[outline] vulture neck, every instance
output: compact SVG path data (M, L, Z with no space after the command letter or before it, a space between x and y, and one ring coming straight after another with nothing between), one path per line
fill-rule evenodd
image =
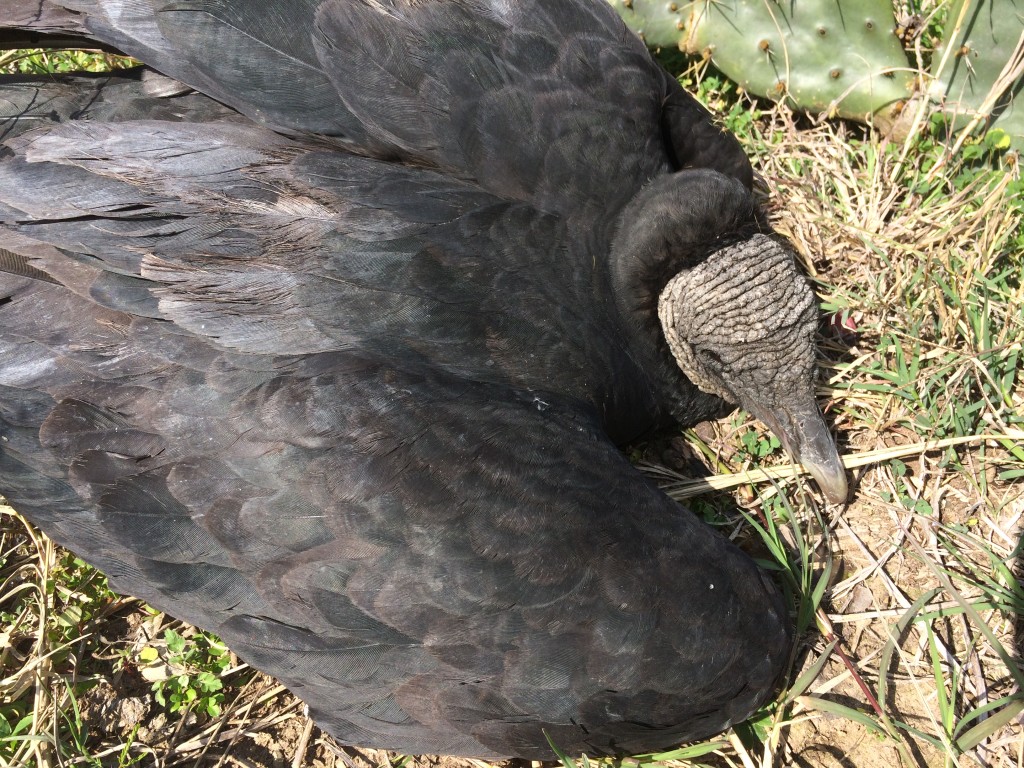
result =
M661 293L672 278L704 261L711 253L731 243L748 238L761 229L750 191L740 182L715 171L704 169L692 169L656 177L623 208L617 222L609 259L609 276L618 311L640 365L651 378L659 402L671 417L684 426L719 417L734 407L717 397L701 392L680 370L670 350L658 317L658 303Z

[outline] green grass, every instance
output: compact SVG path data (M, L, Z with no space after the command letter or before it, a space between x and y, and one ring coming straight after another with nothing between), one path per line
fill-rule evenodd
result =
M762 499L751 503L770 519L795 520L788 547L801 555L788 563L800 617L813 608L819 619L819 639L809 641L801 669L849 676L841 698L820 677L807 689L794 683L781 697L791 723L805 716L824 722L846 721L887 751L879 761L862 754L852 764L876 764L894 757L909 765L1019 764L1021 737L1020 675L1015 646L1021 586L1011 564L1020 547L1022 443L1021 344L1024 339L1022 191L1016 159L999 135L966 143L968 150L950 162L937 125L928 134L889 144L849 126L796 128L786 114L764 110L743 138L778 202L776 225L794 240L818 282L825 312L844 312L857 318L857 336L851 348L823 338L833 413L849 454L866 453L883 446L942 438L980 436L970 447L935 451L880 463L862 476L856 500L829 523L817 517L817 505L798 492L783 515ZM880 616L864 619L858 637L873 631L878 640L861 659L842 631L833 637L827 623L844 615L836 606L854 585L869 585ZM829 572L808 558L808 550L826 551L867 569L821 592L806 574ZM782 754L769 747L734 754L744 765L772 765ZM846 749L851 728L826 728L823 742ZM718 449L741 460L752 451L747 432L739 432L740 444ZM751 519L753 528L776 548L779 534ZM799 529L823 532L812 547ZM806 749L819 737L796 741ZM915 568L892 568L910 559Z
M0 658L0 760L13 766L30 756L67 756L66 747L73 748L83 729L80 721L74 714L74 694L87 688L94 669L89 659L101 649L100 633L111 613L124 602L107 589L105 577L70 553L58 549L28 527L14 535L5 519L0 545L0 634L5 640ZM55 718L69 727L58 729L69 739L50 739L47 726Z
M838 315L853 328L823 327L821 396L854 472L855 496L847 508L827 508L798 481L750 482L740 473L735 494L712 493L686 502L759 558L785 588L800 635L791 670L778 696L746 723L705 743L623 761L625 766L770 766L783 764L846 765L1021 766L1024 740L1019 655L1024 595L1018 561L1024 502L1024 396L1021 383L1024 330L1024 194L1019 161L999 135L969 139L953 157L944 124L927 122L914 135L890 141L854 124L814 122L746 96L714 74L690 71L683 78L740 138L762 177L760 188L778 230L792 239L821 297L824 316ZM301 716L280 689L245 671L216 640L108 593L103 579L71 555L59 553L12 512L0 510L0 696L0 765L127 765L136 760L194 764L199 753L218 761L255 739L256 726L292 751L284 759L306 750L307 741L286 734ZM741 414L684 437L716 475L788 462L762 427ZM94 693L133 673L158 696L143 720L127 728L97 727L84 714ZM0 66L19 69L103 66L103 57L0 56ZM413 759L350 749L345 760L354 765L419 764ZM669 492L684 498L692 491L668 470L658 470ZM613 764L565 755L567 765ZM330 765L334 754L318 745L318 758ZM947 441L925 451L922 442Z
M75 72L99 72L134 66L135 62L128 58L103 52L75 51L55 51L40 49L0 51L0 73L34 75Z

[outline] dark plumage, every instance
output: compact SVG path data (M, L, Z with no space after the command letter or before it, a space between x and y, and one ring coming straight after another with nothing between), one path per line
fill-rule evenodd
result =
M14 507L106 572L115 587L220 634L243 658L276 676L307 701L319 722L342 741L412 752L550 758L545 732L566 751L629 754L712 734L747 716L770 693L789 655L790 625L776 589L749 558L643 479L615 445L674 423L695 424L739 401L770 421L836 497L846 494L834 450L811 398L814 302L785 245L766 230L750 197L751 170L737 143L661 70L605 3L579 0L325 0L43 1L0 0L0 40L40 33L92 39L135 56L198 92L150 72L0 82L0 390L0 489Z

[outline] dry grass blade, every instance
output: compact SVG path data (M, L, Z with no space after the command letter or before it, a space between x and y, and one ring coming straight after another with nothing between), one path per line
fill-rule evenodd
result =
M667 493L677 500L686 500L714 491L726 490L746 485L754 485L792 480L810 473L800 464L789 464L749 470L732 474L723 474L700 478L688 478L662 465L640 463L640 468L659 479ZM919 442L840 456L846 470L909 457L953 447L978 443L984 441L1024 441L1024 432L1011 430L1004 434L984 434Z

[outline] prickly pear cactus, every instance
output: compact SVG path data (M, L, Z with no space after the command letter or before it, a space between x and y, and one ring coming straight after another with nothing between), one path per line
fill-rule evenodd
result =
M667 2L663 0L609 0L628 26L651 47L669 48L677 46L684 50L685 28L690 2Z
M723 73L754 94L787 101L801 109L863 120L873 116L877 123L889 124L892 114L911 93L914 78L896 35L891 0L843 0L840 7L838 0L803 0L799 3L770 0L698 0L694 2L672 2L648 0L610 0L629 25L652 46L678 45L683 51L709 58Z
M1024 149L1024 104L1019 103L1024 85L1024 0L960 0L951 7L946 24L943 44L933 59L931 96L939 100L942 110L953 119L958 127L966 126L976 115L984 119L981 125L1004 130L1018 149Z

